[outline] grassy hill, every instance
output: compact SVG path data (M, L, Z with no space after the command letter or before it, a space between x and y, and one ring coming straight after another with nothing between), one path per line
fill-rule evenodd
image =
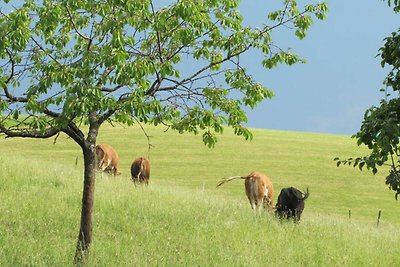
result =
M393 266L400 261L398 246L400 239L399 204L384 183L383 173L375 176L349 167L337 168L332 158L339 156L343 158L364 154L363 149L355 146L355 141L346 136L253 129L254 140L249 143L227 131L220 137L215 149L209 149L203 145L199 136L184 135L154 127L146 128L152 146L149 153L147 139L139 127L105 126L101 129L98 143L110 143L119 152L122 175L116 178L105 175L97 177L94 219L94 237L89 266L262 266L268 265L313 266ZM36 266L71 265L79 224L83 169L80 148L62 134L56 140L0 139L0 234L0 265L32 265ZM214 187L220 178L235 175L245 175L253 170L258 170L268 175L274 183L276 199L281 187L293 186L303 189L309 186L310 194L300 225L279 222L267 214L253 214L244 193L243 181L233 181L219 188ZM130 164L136 156L150 157L152 170L149 188L135 188L129 179ZM378 210L382 212L380 226L376 227ZM351 209L351 221L348 215Z

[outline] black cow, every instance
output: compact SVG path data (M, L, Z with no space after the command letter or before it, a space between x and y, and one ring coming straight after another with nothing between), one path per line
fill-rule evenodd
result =
M304 209L305 204L305 200L309 197L309 192L307 187L305 194L299 190L293 187L289 187L287 188L283 188L280 193L277 201L275 214L280 218L292 219L296 222L299 222L302 213Z

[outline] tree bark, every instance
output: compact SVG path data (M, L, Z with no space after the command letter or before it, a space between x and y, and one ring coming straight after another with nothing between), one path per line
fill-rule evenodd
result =
M74 264L80 264L85 262L87 258L89 251L89 247L91 243L92 237L93 208L94 201L95 181L95 148L96 144L94 143L85 142L85 146L82 147L84 160L84 182L82 198L82 203L81 216L80 227L76 249L74 260Z
M96 140L101 123L99 123L98 118L95 112L89 113L89 123L90 125L86 141L82 132L74 123L70 123L66 130L67 134L73 138L82 147L84 162L84 182L82 196L81 218L80 227L74 260L74 265L81 265L85 263L89 254L89 248L91 243L92 237L93 212L95 185L96 165Z

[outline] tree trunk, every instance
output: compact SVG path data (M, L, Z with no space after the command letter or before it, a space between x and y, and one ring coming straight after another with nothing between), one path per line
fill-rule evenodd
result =
M94 201L95 181L95 143L85 142L85 146L82 146L84 161L84 182L82 200L81 218L80 227L74 261L75 264L79 264L84 263L88 255L92 237L93 208Z

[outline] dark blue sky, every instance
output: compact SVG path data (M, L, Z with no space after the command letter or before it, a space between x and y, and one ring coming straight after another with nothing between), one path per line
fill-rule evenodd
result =
M400 14L396 14L387 5L387 1L373 0L354 0L350 1L328 1L329 11L327 21L315 21L306 38L300 41L286 35L278 33L277 37L281 42L283 48L291 47L293 51L307 60L307 64L299 64L291 67L281 66L271 71L263 69L261 65L249 63L249 69L263 85L275 91L275 98L266 100L254 110L248 112L248 127L342 134L352 134L358 131L365 111L370 106L378 104L383 95L379 91L383 86L382 82L388 71L381 68L380 59L376 57L385 37L400 27ZM258 12L264 10L269 1L261 0L244 1L243 15L251 20L263 19L265 12Z

